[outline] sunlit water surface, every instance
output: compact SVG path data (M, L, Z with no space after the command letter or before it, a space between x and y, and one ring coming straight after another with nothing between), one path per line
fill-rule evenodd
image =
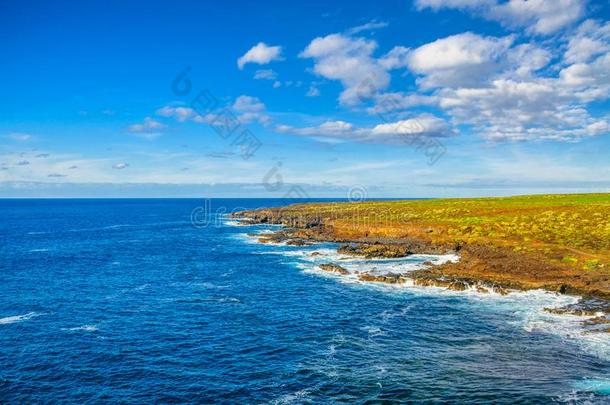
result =
M358 283L356 278L335 276L317 270L317 264L334 260L352 271L370 270L407 272L422 265L425 260L449 260L424 256L391 261L369 261L338 256L333 245L298 247L259 244L250 234L269 230L263 226L239 226L225 218L210 218L209 227L193 227L190 213L203 202L196 200L0 200L0 402L124 402L327 403L341 401L393 400L439 402L545 403L556 402L608 403L610 395L610 350L606 336L583 334L577 318L548 315L542 308L570 303L574 299L540 292L518 293L507 296ZM212 209L280 205L284 200L212 200Z

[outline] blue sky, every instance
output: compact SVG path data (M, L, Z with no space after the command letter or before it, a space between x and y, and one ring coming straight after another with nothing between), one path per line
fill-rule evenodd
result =
M564 0L406 0L377 2L212 2L28 2L6 1L0 5L0 89L0 197L122 197L280 197L284 196L337 197L424 197L498 195L547 192L610 191L610 22L610 7L606 1ZM208 104L196 105L204 93Z

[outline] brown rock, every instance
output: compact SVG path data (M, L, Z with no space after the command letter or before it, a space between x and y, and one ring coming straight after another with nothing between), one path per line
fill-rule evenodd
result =
M329 272L343 275L347 275L350 274L349 271L342 267L338 265L331 263L327 263L323 264L320 264L319 267L323 270Z

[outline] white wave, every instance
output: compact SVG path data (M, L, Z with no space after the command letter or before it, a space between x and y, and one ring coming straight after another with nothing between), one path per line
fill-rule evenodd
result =
M225 225L232 226L248 226L253 224L247 223L242 222L244 221L234 220L225 220L224 223Z
M0 318L0 325L5 324L11 324L13 323L25 321L41 315L43 315L42 314L34 312L29 312L29 313L21 315L5 317L4 318Z
M240 233L241 234L236 234L235 233L234 238L238 239L245 243L250 244L262 244L258 241L259 237L258 234L254 234Z
M226 285L219 285L209 282L202 282L200 283L194 283L194 285L204 289L224 289L230 287Z
M230 296L221 296L223 297L218 297L213 300L224 303L236 303L241 304L242 302L239 298Z
M577 303L581 297L564 295L541 290L519 291L511 291L506 295L491 291L487 293L480 292L475 288L470 288L463 291L456 291L438 287L416 286L411 283L398 284L370 283L352 280L340 280L349 283L360 283L365 285L369 288L381 289L390 292L398 292L402 291L427 296L458 296L475 303L477 307L483 307L487 310L497 312L501 317L506 317L508 322L528 333L542 333L556 336L563 340L575 344L589 354L610 362L610 333L588 329L583 325L583 321L599 315L589 316L580 316L564 314L555 314L548 312L545 308L558 308Z
M234 235L234 237L248 244L262 245L275 246L287 246L287 242L270 242L272 241L264 242L260 242L259 239L265 233L256 232L254 233L242 233ZM267 251L262 253L268 253Z
M377 275L383 275L391 273L396 274L407 274L415 270L426 268L428 262L438 265L449 262L455 262L459 260L458 256L453 254L443 255L413 255L402 258L382 258L370 259L342 254L331 248L316 248L311 246L303 248L288 250L273 250L262 253L278 254L283 256L296 258L301 264L300 268L307 270L308 266L302 266L303 263L310 265L311 270L315 271L320 264L332 262L340 265L352 274L367 273Z
M372 325L369 325L365 326L360 328L360 329L368 333L369 337L373 337L386 335L386 332L381 329L380 327Z
M67 331L76 331L93 332L98 331L98 329L96 325L83 325L81 326L69 328L62 328L62 330Z
M437 296L442 295L459 296L475 302L477 306L483 306L489 310L496 311L527 333L544 333L553 335L579 345L585 352L606 360L610 360L610 333L593 331L585 328L582 322L590 317L550 313L544 308L559 308L578 302L580 297L563 295L542 290L524 291L509 291L509 294L502 294L491 289L483 293L473 286L463 291L456 291L440 287L416 286L412 279L400 284L391 284L360 281L358 273L367 273L377 275L384 275L389 273L406 275L410 272L428 267L426 261L435 265L459 261L459 256L454 254L442 255L413 255L402 258L372 259L346 255L338 253L335 248L329 248L319 244L305 247L286 246L281 249L271 249L256 253L282 255L291 260L292 264L306 273L333 279L346 284L359 284L371 288L380 289L395 293L407 292L420 295ZM342 275L325 271L318 268L321 263L336 263L348 271L349 275ZM257 236L244 235L250 243L259 243Z
M36 253L47 252L50 250L47 248L40 248L36 249L32 249L28 251L31 253Z
M361 272L380 275L389 273L407 274L411 271L427 267L423 263L427 261L438 264L459 259L454 255L415 255L400 259L366 260L355 258L344 259L331 249L316 249L321 255L312 257L311 252L285 253L288 257L292 256L300 259L295 265L305 272L332 278L346 284L360 284L373 288L394 292L404 291L420 295L437 296L441 295L458 296L476 302L476 306L484 306L490 310L500 312L502 316L516 320L511 322L526 332L551 334L576 344L587 353L606 360L610 360L610 333L594 331L585 327L582 321L594 317L550 313L544 308L558 308L577 303L579 297L558 294L542 290L524 291L511 291L504 295L491 289L487 292L481 292L474 285L461 292L440 287L418 286L408 279L402 284L392 284L360 281L356 273ZM339 264L350 272L350 275L344 276L323 271L317 266L322 262L330 261Z
M294 393L286 394L277 399L271 401L272 404L276 405L280 405L304 402L309 396L311 393L311 389L306 388L295 392Z

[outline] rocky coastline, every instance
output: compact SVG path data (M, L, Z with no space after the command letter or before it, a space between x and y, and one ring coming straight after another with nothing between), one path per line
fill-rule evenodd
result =
M369 259L407 257L414 254L427 254L438 255L455 254L459 256L459 261L436 265L427 262L427 268L413 271L408 274L376 274L363 272L356 275L361 281L394 284L410 283L419 286L438 287L459 291L474 289L482 294L492 292L505 295L511 290L528 290L539 289L582 297L577 305L561 308L547 308L549 313L593 317L586 321L590 325L601 325L610 324L605 314L610 312L610 295L608 291L597 289L590 281L582 279L581 275L570 269L547 262L541 257L519 254L509 249L481 244L443 243L420 237L403 236L399 238L387 237L372 237L365 234L350 237L338 236L330 223L326 223L322 216L298 213L294 211L278 208L236 212L230 216L246 224L275 224L284 226L273 233L256 235L260 243L281 243L298 246L309 245L319 242L331 242L339 244L338 253L351 256L358 256ZM343 275L350 273L335 262L319 265L322 271ZM610 332L609 326L605 331Z

